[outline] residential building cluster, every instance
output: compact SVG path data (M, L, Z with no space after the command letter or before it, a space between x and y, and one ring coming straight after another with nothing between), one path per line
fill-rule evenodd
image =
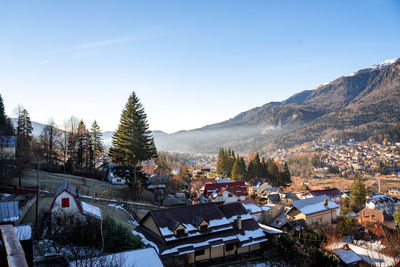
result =
M400 143L390 144L371 144L367 142L357 142L353 139L345 140L334 138L328 140L314 141L289 150L281 149L272 154L273 157L282 161L287 161L288 158L301 154L318 155L322 166L313 168L316 173L329 171L329 167L333 168L337 168L338 174L345 175L349 175L357 172L367 176L381 175L385 174L394 178L400 178Z

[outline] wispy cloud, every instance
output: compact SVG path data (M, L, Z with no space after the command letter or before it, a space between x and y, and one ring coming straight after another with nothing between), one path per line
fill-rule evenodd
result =
M49 60L47 59L43 60L39 63L41 64L45 64L49 62Z
M136 38L130 37L126 37L124 38L114 39L87 43L81 44L75 47L75 49L89 49L99 47L107 46L120 43L128 42L133 40Z

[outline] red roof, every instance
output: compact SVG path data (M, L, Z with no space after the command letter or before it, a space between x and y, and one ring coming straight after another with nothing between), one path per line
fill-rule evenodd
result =
M342 195L342 193L339 189L335 188L330 188L332 189L326 189L310 190L309 193L315 197L315 196L326 195L330 197L338 197Z
M245 182L242 181L238 182L219 183L213 184L205 184L205 188L204 193L206 197L207 197L212 194L218 189L220 189L217 191L221 191L223 187L224 188L231 193L237 196L247 196L248 194L247 188L245 184Z

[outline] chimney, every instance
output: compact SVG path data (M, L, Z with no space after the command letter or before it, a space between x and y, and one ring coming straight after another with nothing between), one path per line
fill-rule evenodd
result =
M324 206L327 207L328 207L328 199L324 199Z
M238 215L237 218L236 222L237 224L237 228L238 230L242 230L242 222L241 215Z

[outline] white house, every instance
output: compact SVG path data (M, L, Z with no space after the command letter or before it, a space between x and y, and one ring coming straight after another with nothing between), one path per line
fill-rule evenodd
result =
M66 181L56 191L56 193L50 208L51 217L57 225L61 225L66 218L71 221L81 220L85 220L85 215L101 219L102 215L100 208L79 200L78 197L77 191L75 186Z
M208 198L213 202L224 202L226 203L239 201L244 200L248 194L247 188L244 182L229 182L227 183L205 184L204 189L204 196Z
M110 164L109 167L107 178L108 182L112 184L124 184L126 183L126 179L118 176L118 175L115 174L115 168L118 166Z
M241 200L245 200L245 196L241 195L236 195L236 194L231 192L227 189L224 187L220 188L222 189L218 189L210 196L210 200L213 202L223 202L227 203L241 201Z

